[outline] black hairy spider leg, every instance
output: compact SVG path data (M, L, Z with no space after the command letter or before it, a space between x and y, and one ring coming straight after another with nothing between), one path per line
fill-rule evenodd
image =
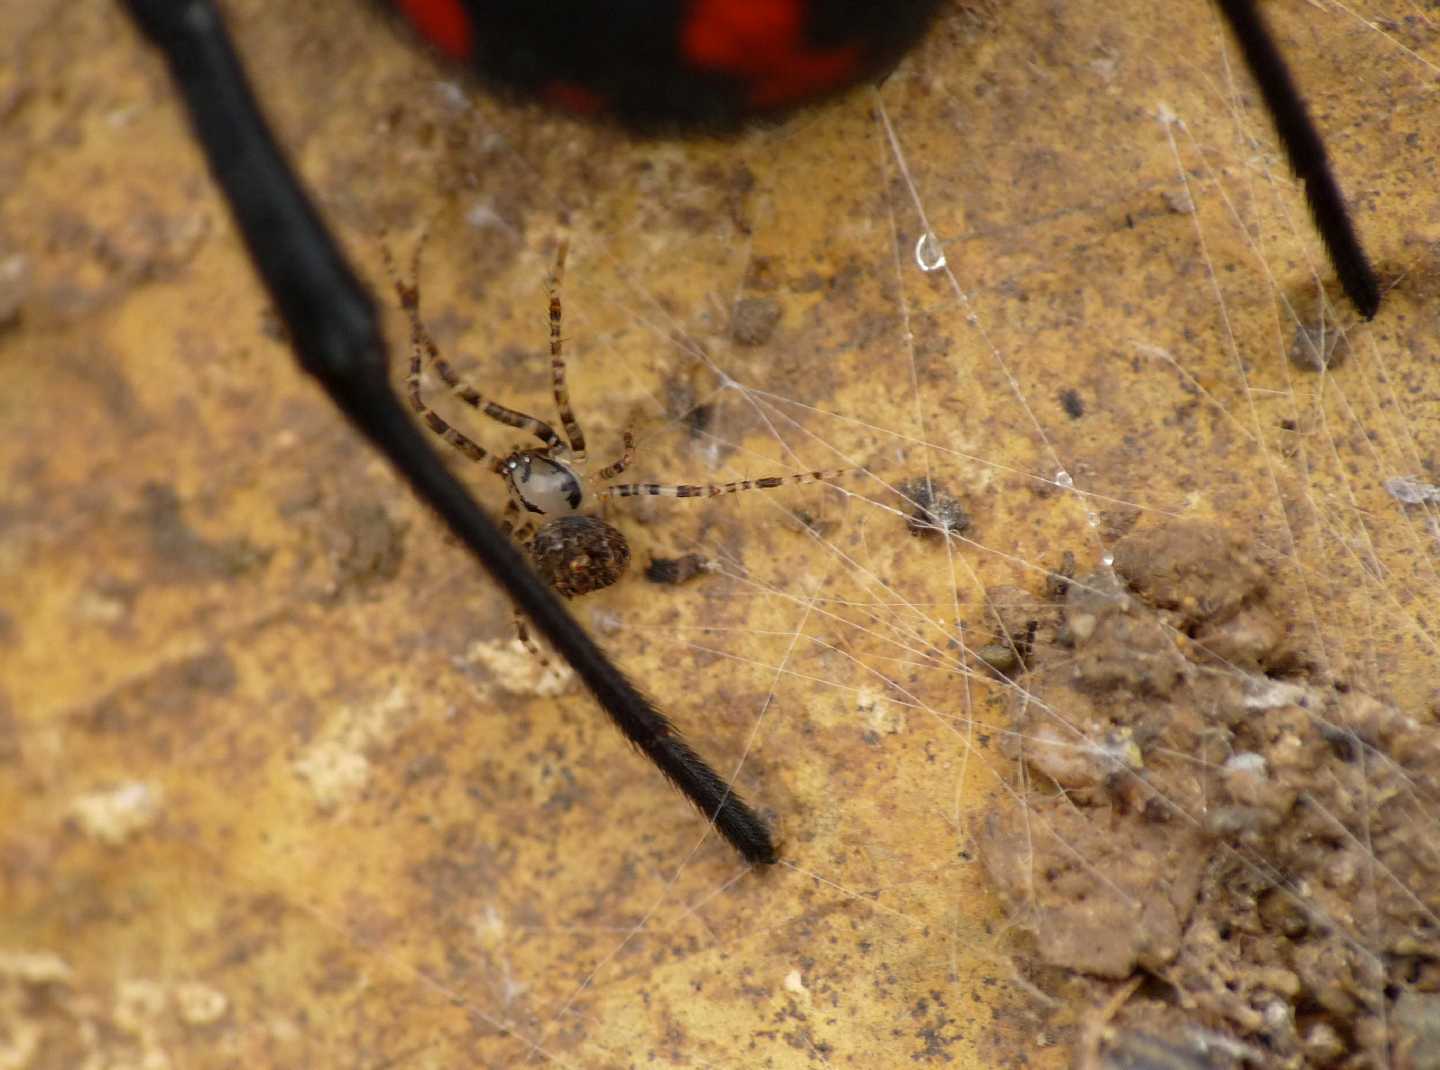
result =
M216 182L221 186L260 276L286 324L300 364L315 377L349 419L391 461L423 500L433 507L582 678L620 730L707 816L726 839L751 863L774 863L779 855L767 825L677 733L672 725L600 650L432 450L388 383L386 346L378 329L374 304L341 255L265 125L213 0L125 0L126 10L166 58Z
M1372 319L1381 302L1378 282L1353 226L1322 140L1274 40L1254 0L1216 0L1221 12L1227 21L1270 112L1294 174L1303 181L1312 217L1347 297L1366 320Z

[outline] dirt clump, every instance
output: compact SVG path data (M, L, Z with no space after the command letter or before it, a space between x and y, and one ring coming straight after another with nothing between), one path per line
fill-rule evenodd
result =
M1122 1049L1125 1037L1150 1036L1195 1053L1196 1066L1350 1067L1440 1065L1435 1043L1440 986L1440 734L1433 710L1408 713L1314 670L1291 634L1292 611L1280 601L1265 563L1242 539L1215 525L1181 522L1132 534L1116 544L1112 565L1066 584L1054 642L1037 642L1010 697L1011 752L1028 786L997 802L976 829L982 860L1018 924L1030 933L1039 966L1098 1005L1113 1004L1117 983L1130 986L1087 1058Z

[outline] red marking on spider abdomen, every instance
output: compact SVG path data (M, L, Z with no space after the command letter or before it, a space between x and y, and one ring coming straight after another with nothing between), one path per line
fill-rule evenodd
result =
M432 43L454 59L465 60L470 59L473 49L473 34L469 19L460 0L394 0L396 5Z
M814 47L804 39L805 13L809 5L807 0L695 0L681 31L681 44L687 61L699 67L719 71L739 78L748 86L747 104L757 109L777 108L850 81L862 59L862 50L857 44L825 49Z
M551 106L580 116L589 116L599 114L606 110L605 99L598 93L576 83L556 81L548 84L541 92L541 98Z

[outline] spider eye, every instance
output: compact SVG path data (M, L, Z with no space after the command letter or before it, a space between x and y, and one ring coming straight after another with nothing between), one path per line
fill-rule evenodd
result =
M536 454L527 453L512 457L507 464L508 480L516 499L527 511L538 514L564 513L579 510L583 499L583 488L577 475L570 467L562 462Z

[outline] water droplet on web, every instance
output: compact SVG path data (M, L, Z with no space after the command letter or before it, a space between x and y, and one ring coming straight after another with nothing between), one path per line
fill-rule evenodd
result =
M1054 481L1057 486L1068 489L1074 487L1073 479L1067 471L1061 468L1054 477Z
M932 233L927 231L918 239L915 249L915 256L917 264L923 272L931 272L944 268L947 262L944 252L939 242Z

